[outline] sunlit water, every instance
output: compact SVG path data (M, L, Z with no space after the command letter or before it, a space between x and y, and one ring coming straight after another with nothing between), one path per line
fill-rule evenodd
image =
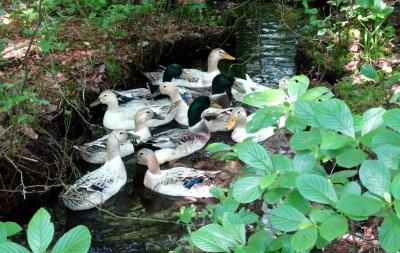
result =
M185 227L174 223L178 219L173 216L185 202L184 200L171 199L152 193L144 188L143 179L145 168L130 162L127 167L129 181L121 192L107 202L103 208L107 211L124 218L118 218L106 213L93 210L82 212L74 212L66 211L59 202L49 206L60 229L68 229L78 224L84 224L90 228L93 238L90 253L116 252L120 253L129 252L166 252L175 248L179 239L184 236L186 231ZM268 86L273 86L277 84L279 79L285 76L292 76L295 72L295 65L294 61L296 38L286 25L280 22L281 14L276 6L272 4L253 4L248 11L252 18L239 28L237 35L237 41L231 53L240 59L234 64L222 63L220 68L224 71L229 71L236 76L244 78L244 74L248 73L254 80ZM204 67L206 54L204 58L191 60L189 64L193 67ZM212 141L223 140L229 143L229 133L223 133L214 136ZM188 166L193 166L193 162L198 154L191 157L184 159L183 163ZM170 222L150 221L148 219L169 221ZM135 217L140 219L131 219L127 217Z

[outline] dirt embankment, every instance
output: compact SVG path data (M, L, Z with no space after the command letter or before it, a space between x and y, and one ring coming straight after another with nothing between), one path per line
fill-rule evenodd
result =
M8 94L21 88L21 82L26 74L26 84L21 92L28 91L37 93L40 99L47 99L48 105L29 108L29 101L6 112L0 112L0 213L6 213L25 199L44 199L50 193L57 194L69 180L75 178L79 170L75 165L73 145L80 142L83 136L91 136L98 126L92 123L102 122L93 117L93 111L89 111L87 106L103 89L125 89L145 86L145 80L140 71L156 70L159 63L165 63L168 57L181 58L187 57L188 52L207 53L207 46L214 47L227 36L226 29L215 25L199 26L181 18L177 19L170 15L160 14L156 16L143 15L138 17L135 23L124 24L126 33L122 39L86 24L77 18L72 18L65 23L57 34L56 47L45 53L39 48L39 37L23 37L23 28L21 22L10 17L2 27L6 30L7 38L6 49L0 54L6 59L0 62L0 84L15 84L13 90L7 90ZM33 119L12 125L12 118L20 113L25 113ZM30 42L32 42L30 49L27 54Z

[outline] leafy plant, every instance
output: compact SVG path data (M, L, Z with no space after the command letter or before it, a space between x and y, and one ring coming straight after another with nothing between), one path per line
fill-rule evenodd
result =
M51 220L50 214L43 208L40 208L34 215L30 221L27 228L27 241L31 251L30 251L25 247L9 240L9 238L21 232L23 228L14 222L0 222L0 252L9 253L17 252L20 253L43 253L47 252L56 253L84 253L88 252L90 246L91 238L90 232L85 226L79 225L73 228L59 238L50 252L48 248L54 238L54 226Z
M388 252L400 251L400 245L394 238L394 234L400 230L399 208L400 170L400 126L398 122L400 115L400 109L386 110L380 107L369 109L361 115L354 115L342 100L334 98L332 93L324 87L308 88L308 79L302 75L291 78L288 92L289 102L282 101L283 112L288 118L285 125L293 134L288 142L295 153L293 160L281 154L269 154L261 145L248 141L231 146L221 143L210 144L207 149L219 153L231 153L230 158L236 157L246 164L243 175L227 189L212 189L212 194L221 201L217 204L207 206L206 211L211 223L189 234L189 241L196 247L209 252L272 252L281 251L301 252L316 248L321 249L334 240L351 231L355 232L352 224L375 217L382 217L383 221L378 231L380 246ZM263 218L248 210L240 208L241 204L252 203L260 199L264 200L264 206L271 208ZM253 130L273 124L267 116L264 121L249 121L247 128ZM262 93L251 94L262 104L262 97L269 101L268 90ZM265 115L273 115L276 110L275 106L258 109ZM252 223L256 225L254 230L244 233L245 226Z

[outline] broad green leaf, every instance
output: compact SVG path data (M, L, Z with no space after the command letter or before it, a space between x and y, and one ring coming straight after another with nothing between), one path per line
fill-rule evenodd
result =
M333 131L329 130L327 131L322 131L321 134L321 144L320 148L324 150L336 150L344 147L350 145L355 145L355 140L350 137L345 135L341 135Z
M301 119L293 116L294 115L289 115L285 122L285 126L289 131L294 133L300 131L301 131L306 128L307 124L304 124Z
M353 115L353 119L354 131L357 133L361 131L363 124L363 117L360 115Z
M382 165L381 161L375 160L365 160L361 165L359 173L360 179L364 186L371 192L381 197L384 197L384 194L390 192L390 173L388 169Z
M342 100L336 99L331 99L326 101L321 102L319 106L316 109L316 119L319 125L325 128L338 131L355 139L355 135L352 115L348 107Z
M371 148L376 148L377 146L384 145L391 145L395 146L400 147L400 134L394 131L390 130L386 128L379 128L372 137L371 143L362 143Z
M284 90L280 89L265 89L264 91L260 92L255 92L244 96L243 101L246 104L257 107L271 106L283 104L286 100L286 95Z
M384 122L386 126L390 127L399 132L400 132L400 109L397 108L386 111L385 114L383 116Z
M340 183L345 184L349 181L348 178L351 177L355 176L358 173L357 170L344 170L342 171L336 172L332 174L330 178L331 182L335 184L336 183Z
M400 233L400 219L393 214L389 214L384 220L379 230L379 240L381 244L381 246L386 252L393 253L397 252L400 248L400 241L398 236Z
M384 87L387 87L391 85L396 82L399 82L400 80L400 74L394 74L393 76L386 81L384 83Z
M272 175L267 175L261 178L260 182L259 184L261 189L263 190L270 186L274 182L276 178L276 174L270 174Z
M294 105L294 115L298 121L299 121L305 125L314 126L314 127L318 127L319 125L316 118L316 113L317 107L320 105L316 102L308 101L297 101Z
M8 240L7 239L7 230L4 223L0 222L0 242Z
M270 156L271 162L272 160L273 168L277 171L284 172L289 171L293 171L294 169L293 165L293 161L286 156L281 154L274 154Z
M262 191L259 185L261 178L260 176L256 175L247 175L240 177L234 184L232 189L233 197L238 201L241 203L249 203L255 200L260 197L261 197Z
M361 195L361 188L359 184L357 182L353 181L344 186L343 190L342 195L350 194Z
M308 174L304 174L299 176L296 181L298 189L302 196L309 200L320 203L327 204L333 204L337 202L337 197L335 192L332 186L327 179L321 176L317 175Z
M252 253L265 252L265 251L268 246L273 240L272 234L269 232L261 230L255 233L250 236L248 242L248 246L251 246L253 250L254 251L244 251L247 253Z
M363 75L368 78L375 80L378 78L378 74L375 68L370 64L366 64L362 65L360 70Z
M307 219L300 211L293 207L288 205L283 205L279 207L272 210L270 214L270 221L274 228L282 231L289 232L298 230L300 225L308 221Z
M222 220L222 224L224 229L230 233L230 235L236 242L238 244L244 245L246 241L246 235L245 226L241 219L239 215L234 213L225 213Z
M323 86L319 86L321 87L317 87L309 89L305 94L300 97L300 100L313 101L323 101L331 98L334 97L334 94L327 88Z
M239 215L242 222L246 225L250 224L255 223L259 220L259 216L253 212L250 211L250 210L243 207L239 210L238 215ZM232 213L231 211L230 213Z
M198 248L204 251L209 252L230 252L236 245L236 243L229 231L227 231L221 226L217 224L210 224L200 228L200 229L192 233L191 238L194 245Z
M246 141L236 145L236 148L239 159L244 162L248 165L255 168L266 171L269 171L273 169L272 163L268 155L266 150L259 144L250 141Z
M54 226L51 220L50 214L43 208L40 208L34 215L30 221L28 225L27 232L27 237L28 243L33 253L41 253L46 252L46 250L50 244L53 238L54 234Z
M216 152L223 151L228 151L233 150L233 147L230 146L224 143L216 142L218 143L214 143L210 144L206 147L206 151Z
M7 237L12 236L20 232L21 230L22 232L22 227L16 223L14 222L3 222L4 225L7 232Z
M379 108L372 108L367 111L363 114L363 123L361 131L361 134L364 135L377 128L383 125L383 114L384 116L386 110L381 107L377 107Z
M371 215L375 214L384 206L384 202L379 200L364 196L353 194L347 194L343 195L336 205L336 208L342 211L348 215L356 217L367 217Z
M293 164L295 171L296 171L300 173L310 172L312 170L316 163L315 156L312 152L310 152L304 151L306 152L298 152L295 156L293 160Z
M359 165L363 162L367 155L359 149L357 148L353 149L350 149L346 150L337 156L336 161L339 166L346 168L352 168Z
M278 186L284 188L295 188L296 186L296 179L299 175L299 173L294 171L288 171L290 172L283 173L279 175L277 182L278 182Z
M348 225L347 220L344 216L340 215L334 215L329 217L328 217L322 221L321 225L319 229L320 235L325 239L329 241L331 241L347 233L348 229Z
M52 253L87 253L89 249L91 241L91 235L87 227L82 225L78 225L70 230L61 237L56 243L51 252Z
M296 150L303 150L312 149L318 146L321 142L321 138L320 134L318 130L312 130L310 131L304 131L295 133L290 139L290 143L291 147L292 148Z
M274 125L276 125L279 119L287 110L285 107L281 106L272 106L263 108L257 110L254 115L251 119L247 124L246 127L246 131L249 133L254 133L258 131L263 128Z
M391 184L391 191L392 195L396 200L400 200L400 174L397 174L394 178Z
M400 147L391 145L392 144L387 144L385 145L381 145L376 147L372 149L377 155L379 160L382 162L385 167L391 170L396 170L399 168L400 160Z
M0 252L3 253L30 253L30 251L24 247L16 243L9 241L2 241L4 242L0 242Z
M281 188L272 188L274 189L270 189L264 194L263 198L266 203L271 204L275 204L285 195L290 191L289 189Z
M293 191L287 196L284 202L284 204L295 207L297 209L304 214L305 214L309 211L310 207L310 202L303 197L298 191Z
M291 243L294 249L298 252L302 252L307 250L313 248L315 244L317 239L318 233L317 229L314 227L308 227L303 229L296 232L293 236L291 240Z
M49 52L50 48L50 46L51 46L49 41L44 39L42 39L41 41L40 39L39 46L44 53L45 53Z
M330 209L323 209L319 207L315 207L317 208L313 208L310 214L310 218L313 223L320 223L330 217L336 214L336 212Z
M301 76L295 76L290 79L288 85L288 94L290 98L292 101L296 101L297 99L305 94L309 85L309 81L308 77L304 75L299 75Z

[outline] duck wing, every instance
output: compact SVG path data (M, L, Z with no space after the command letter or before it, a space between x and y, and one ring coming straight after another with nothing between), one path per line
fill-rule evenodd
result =
M194 133L187 129L181 129L175 128L177 129L171 129L160 133L153 136L149 141L153 146L160 148L175 148L180 145L187 143L193 142L195 141L197 137Z

